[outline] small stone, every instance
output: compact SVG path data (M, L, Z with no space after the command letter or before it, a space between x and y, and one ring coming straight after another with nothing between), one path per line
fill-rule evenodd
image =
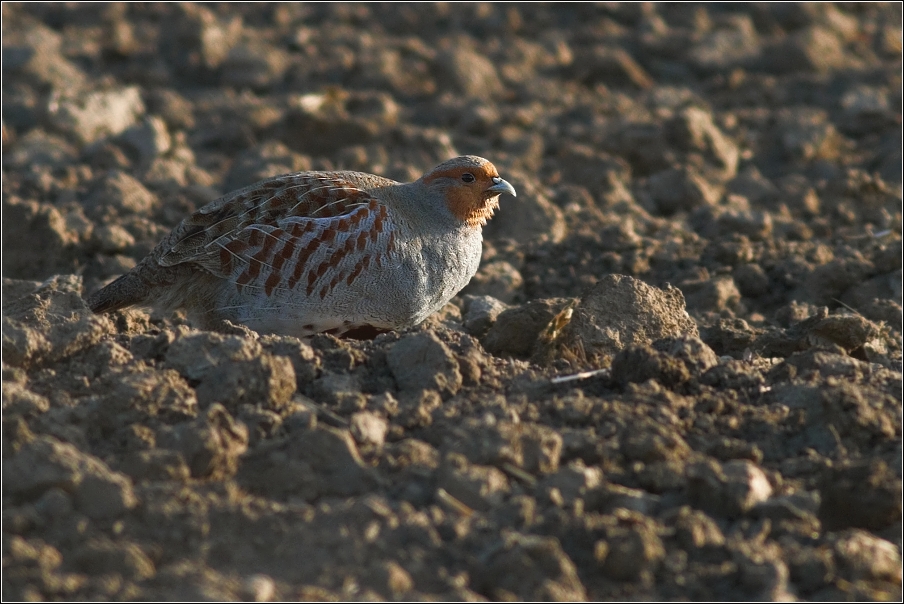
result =
M476 588L498 600L504 600L585 601L587 593L579 578L575 565L562 548L558 540L551 537L541 537L513 532L503 536L502 548L494 549L490 556L472 569L472 574Z
M801 595L815 591L825 585L832 584L836 577L835 573L836 567L832 550L824 547L803 547L794 552L789 556L788 563L791 579Z
M242 591L248 600L256 602L265 602L273 600L276 595L276 585L273 579L267 575L263 574L255 574L246 578L242 584Z
M768 499L772 494L772 488L764 472L751 462L746 460L733 460L720 465L714 462L698 462L688 467L688 494L693 504L716 515L733 518L744 515L759 503Z
M592 206L594 199L605 201L610 199L615 190L625 186L631 180L631 170L627 162L619 157L611 155L589 146L578 144L568 144L561 149L557 158L563 173L563 185L558 186L554 198L559 206L564 208L569 203ZM563 203L561 201L569 199L573 201Z
M132 215L148 215L158 204L156 197L135 178L121 171L113 170L99 178L93 185L84 202L86 213L92 218L99 222L106 223L113 223L115 218Z
M773 207L780 194L780 190L754 166L747 166L734 178L727 185L727 192L748 199L751 204L756 206L761 205ZM802 182L803 187L809 187L809 182L805 178Z
M493 467L473 464L469 463L465 456L457 453L450 453L446 456L437 473L437 487L443 489L453 497L470 508L482 511L486 511L501 503L504 497L510 490L509 482L505 474Z
M364 411L353 414L350 420L350 431L352 435L359 444L379 447L383 447L388 429L388 422L383 418L371 412Z
M783 558L783 551L776 544L752 545L744 544L734 558L738 566L740 582L744 589L752 595L751 600L762 601L790 601L794 599L788 588L789 569Z
M627 252L641 248L643 244L642 238L637 234L635 221L631 218L626 218L621 220L616 224L604 227L599 230L601 241L601 249L606 251Z
M727 73L736 67L743 67L750 61L756 59L762 51L761 44L753 19L748 15L736 14L719 21L719 27L705 34L688 52L688 58L695 67L704 72Z
M824 110L807 108L790 108L778 110L776 118L775 133L781 149L787 158L796 162L807 162L819 159L831 160L837 158L841 150L841 138Z
M738 358L756 341L757 337L763 333L762 329L752 327L742 319L722 319L716 324L702 330L701 338L717 355L724 356L730 355Z
M165 416L173 420L195 418L198 409L197 400L194 390L175 371L168 369L153 369L142 364L131 363L127 356L118 365L101 357L97 362L107 365L108 369L102 374L97 382L97 387L100 394L100 403L113 414L133 414L137 412L145 417Z
M829 343L837 345L848 351L852 351L862 347L869 342L879 336L880 332L879 326L860 315L831 315L821 320L810 328L807 335L810 342L814 345L819 345Z
M194 104L188 101L176 91L168 88L156 88L147 90L145 96L148 106L148 113L161 116L171 131L188 130L194 128Z
M247 449L249 440L247 427L234 419L222 405L215 403L207 408L206 412L194 420L173 426L166 426L157 435L157 446L179 452L188 466L192 476L198 478L209 477L216 478L234 474L238 465L238 459Z
M573 67L576 78L585 84L591 86L600 83L614 87L629 87L642 90L652 88L655 82L639 63L624 49L617 47L608 47L594 43L585 51L577 53Z
M232 46L241 38L242 22L241 17L222 18L205 6L197 5L174 5L174 9L160 27L161 36L159 41L160 51L174 69L181 75L188 78L212 79L212 71L218 68L226 59Z
M54 127L72 136L81 144L89 144L107 135L118 135L134 124L145 111L139 88L134 86L114 90L94 92L72 99L64 99L52 104L48 112L48 117Z
M658 124L654 124L642 122L628 122L617 126L606 146L609 152L624 157L629 163L634 174L643 177L674 167L679 161L679 155L666 139L663 127Z
M773 221L771 215L767 212L752 210L730 210L718 213L716 219L716 227L719 233L734 233L746 237L752 241L762 241L767 239L772 235L773 227Z
M640 430L632 431L625 435L620 449L628 460L639 461L645 464L663 461L679 461L689 457L690 447L679 433L667 431L662 428L651 430Z
M643 490L630 488L615 484L606 484L588 491L584 496L586 510L607 514L615 513L618 509L629 510L647 516L655 514L659 505L660 497L647 493Z
M461 388L462 378L455 356L437 336L430 332L405 337L393 346L387 354L387 361L401 391L415 391L427 389L434 389L446 394L455 394Z
M15 534L9 541L7 553L10 560L18 564L26 564L46 572L58 568L64 559L58 550L38 539L25 539Z
M690 549L715 548L722 546L725 542L725 538L717 523L710 517L701 511L692 509L688 506L683 506L680 510L675 522L676 532L676 537L683 548Z
M361 384L357 376L344 373L337 373L325 370L321 376L312 382L307 392L313 399L319 402L325 402L342 410L355 410L363 408L366 404L366 400L361 391Z
M701 153L708 166L714 167L721 179L726 180L735 176L740 155L738 148L715 124L711 113L698 107L687 107L679 112L677 116L668 122L665 127L668 140L684 151L695 153Z
M493 326L499 316L508 306L504 303L490 295L463 295L464 305L463 327L471 335L480 338Z
M652 175L648 181L649 191L659 213L668 216L680 211L689 211L702 206L712 206L718 202L720 191L700 175L692 170L685 168L671 168Z
M334 152L348 146L350 140L361 146L377 141L380 135L398 123L399 106L387 93L351 92L342 90L326 95L306 95L297 99L278 127L280 138L290 149L311 155Z
M49 134L40 130L33 130L21 138L5 153L4 166L25 170L32 169L37 166L45 165L55 169L75 162L77 157L76 148L61 137Z
M819 196L807 178L800 174L791 174L778 181L779 189L778 202L785 205L791 212L793 216L800 216L811 217L820 215L821 201ZM751 202L756 201L750 197Z
M166 124L162 118L155 116L149 116L141 123L128 129L119 137L123 146L137 156L139 165L149 165L153 159L165 154L170 150L172 143Z
M882 88L863 85L857 85L848 90L843 96L840 103L844 111L844 115L838 127L844 132L860 135L872 132L884 132L896 117L889 104L887 92Z
M381 566L384 574L386 586L392 594L403 594L411 591L414 587L414 582L410 574L400 565L394 561L388 561Z
M828 29L818 26L812 26L795 33L765 53L765 59L773 71L781 73L797 71L803 71L824 73L844 66L850 61L845 57L843 44L836 35Z
M631 527L615 527L607 531L606 547L601 550L597 549L597 557L603 573L615 579L625 581L636 580L644 574L655 570L665 555L665 549L660 538L646 523Z
M100 226L93 231L93 238L101 252L107 254L112 254L125 251L132 247L135 243L135 238L125 229L121 226L116 224L110 224Z
M314 501L321 497L349 497L369 492L377 486L376 477L361 459L352 436L346 431L319 427L304 431L294 429L291 437L270 442L265 446L258 446L243 458L241 469L236 478L243 487L261 495L281 499L298 497L306 501Z
M260 441L272 438L278 434L282 425L282 419L281 415L267 409L262 409L258 407L247 404L242 404L240 408L237 419L247 427L250 447L256 446ZM284 408L279 411L284 412Z
M843 573L852 580L876 580L900 583L902 575L902 566L901 555L895 545L868 532L860 530L849 530L842 534L834 543L835 554Z
M3 62L5 70L9 70L13 75L26 78L30 81L30 86L37 84L59 92L70 91L81 91L87 79L86 74L72 62L65 58L61 52L62 42L62 35L41 23L30 22L24 27L8 25L4 35Z
M298 398L294 398L283 412L284 413L282 425L289 434L315 429L318 423L317 410L315 406L301 404Z
M441 406L443 401L440 393L435 390L420 390L404 393L400 396L398 413L393 422L406 428L424 427L431 425L433 421L432 413Z
M773 522L789 521L804 522L814 526L818 523L816 515L819 505L818 493L804 493L773 497L758 504L753 510L754 514L759 517L768 519Z
M310 344L295 337L274 335L263 335L259 341L264 349L272 355L285 357L289 359L294 369L298 389L304 389L305 385L315 379L320 374L322 361Z
M169 157L155 157L142 175L142 181L157 192L170 193L181 188L188 186L188 176L189 164L182 160Z
M599 487L603 478L601 470L597 467L587 467L580 460L570 461L566 467L558 468L555 473L546 475L539 484L543 490L557 489L568 502L580 497L585 497L587 493Z
M726 309L736 309L741 299L741 296L731 276L725 275L720 275L713 278L708 278L696 281L682 282L680 288L686 299L688 308L692 309L695 313L716 312Z

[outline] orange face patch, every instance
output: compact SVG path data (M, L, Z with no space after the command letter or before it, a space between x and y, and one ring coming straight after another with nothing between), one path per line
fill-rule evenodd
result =
M499 194L495 193L492 197L485 198L482 193L475 195L469 191L450 191L447 200L448 207L455 217L464 222L470 227L482 227L493 215L495 211L499 206Z
M434 172L424 178L425 185L443 178L449 184L445 191L447 205L454 216L471 227L483 226L499 206L498 199L499 193L486 191L495 184L493 178L498 178L498 172L493 164L488 162L478 166L457 166Z

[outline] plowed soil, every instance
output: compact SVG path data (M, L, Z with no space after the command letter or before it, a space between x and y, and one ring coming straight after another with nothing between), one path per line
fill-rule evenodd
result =
M764 4L27 4L2 4L3 600L584 600L900 600L902 596L902 16L900 3ZM272 175L306 169L355 169L407 181L458 153L486 156L517 190L486 228L482 267L465 291L421 326L368 341L319 336L306 340L231 327L222 332L200 331L184 318L134 309L96 317L83 297L130 268L187 214L222 194Z

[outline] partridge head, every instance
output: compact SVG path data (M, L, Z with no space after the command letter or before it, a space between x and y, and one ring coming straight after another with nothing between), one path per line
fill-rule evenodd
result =
M108 312L133 305L152 306L164 310L184 309L203 327L214 328L226 320L262 331L304 336L322 332L363 336L418 324L448 301L467 284L479 266L483 227L498 207L500 194L517 194L488 160L474 156L461 156L442 163L412 183L401 183L374 175L351 171L294 173L268 179L219 198L187 217L135 268L89 297L88 302L94 312Z

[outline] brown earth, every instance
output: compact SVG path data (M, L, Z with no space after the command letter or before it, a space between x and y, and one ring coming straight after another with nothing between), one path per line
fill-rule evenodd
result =
M902 37L900 4L353 5L3 4L3 21L3 598L12 600L389 599L719 599L900 600L902 580ZM129 268L193 208L266 176L311 168L357 169L406 180L459 152L487 156L519 191L487 227L483 267L462 295L420 327L366 341L260 335L238 326L228 334L197 331L181 319L135 310L94 317L82 297Z

